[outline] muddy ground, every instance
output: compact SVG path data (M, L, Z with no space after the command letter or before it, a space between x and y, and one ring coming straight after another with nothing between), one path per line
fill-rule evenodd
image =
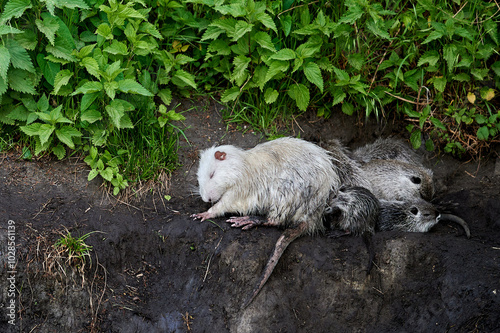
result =
M141 199L120 202L105 193L97 180L87 183L88 168L79 160L22 162L13 154L0 155L0 232L1 250L0 296L0 332L415 332L500 332L500 147L494 147L488 157L477 161L460 161L448 156L427 156L427 163L434 171L437 182L439 200L458 203L453 212L469 222L472 237L468 240L458 225L443 222L428 233L379 232L374 238L378 264L367 278L364 271L368 255L361 239L353 237L333 239L322 236L302 237L289 246L263 290L248 308L241 310L241 305L253 288L281 231L263 227L246 231L231 228L220 218L205 222L193 221L189 216L209 208L191 192L196 183L197 150L219 143L229 143L250 148L263 139L258 135L236 131L221 122L220 106L204 101L201 106L187 113L185 133L190 143L182 142L179 154L182 165L172 176L168 192L155 192ZM398 121L379 125L373 121L366 124L354 118L337 115L325 121L312 116L299 118L289 133L317 142L336 137L352 148L373 141L380 136L396 135L404 138L406 132ZM96 231L86 241L93 246L92 259L83 267L84 275L57 259L51 246L66 229L76 236ZM14 236L16 268L9 267L9 236ZM15 231L8 233L8 224L15 225ZM163 197L166 193L172 197L169 202ZM9 292L15 286L15 297Z

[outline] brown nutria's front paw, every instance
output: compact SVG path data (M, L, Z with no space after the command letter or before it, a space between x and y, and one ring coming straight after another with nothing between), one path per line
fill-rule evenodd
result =
M263 222L256 217L244 216L242 217L231 217L225 222L232 223L230 227L241 227L243 231L244 230L247 230L252 228L263 223Z
M191 217L194 218L196 221L196 219L200 219L202 221L214 217L208 212L202 212L204 213L192 214Z

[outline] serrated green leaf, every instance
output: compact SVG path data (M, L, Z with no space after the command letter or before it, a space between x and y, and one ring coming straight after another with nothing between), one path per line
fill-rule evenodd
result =
M53 94L57 95L61 87L69 83L70 78L73 76L73 73L69 70L66 69L59 72L56 76L54 82L54 89Z
M240 94L240 88L236 86L235 87L225 90L221 97L221 101L224 103L228 103L228 102L236 100L236 99Z
M13 120L26 121L30 113L26 108L24 105L18 105L11 111L13 112L8 113L7 117Z
M288 37L291 31L292 23L292 19L291 15L287 15L289 14L281 16L280 17L280 22L282 26L285 37Z
M100 170L99 173L103 179L104 179L110 183L113 178L113 169L109 167L107 167L103 170Z
M167 118L172 121L183 121L187 119L181 114L174 111L176 110L171 110L167 112L166 115Z
M149 22L145 21L147 22L142 22L139 28L140 33L141 32L144 32L158 39L162 40L164 38L154 25Z
M115 81L110 81L112 82L104 82L103 86L104 88L105 93L107 94L109 98L113 100L115 98L116 94L116 92L119 88L119 83Z
M336 88L333 93L334 101L333 99L332 106L333 106L338 104L342 102L343 102L347 95L341 90L343 89L337 88Z
M80 107L80 111L82 112L88 109L100 94L99 92L96 92L92 93L87 93L83 95L81 100Z
M483 126L479 128L477 132L477 136L479 140L487 140L489 136L489 131L487 126Z
M470 76L468 74L464 73L460 73L453 76L453 80L455 80L461 82L469 82L470 80Z
M41 70L46 81L52 86L54 86L55 81L55 77L60 70L61 65L59 63L55 63L46 60L44 55L42 54L38 54L36 60Z
M419 149L422 143L421 140L421 132L420 130L416 130L412 132L410 136L410 142L415 150Z
M446 88L447 81L445 77L435 77L433 80L433 82L434 88L440 92L444 92L445 86Z
M51 149L55 156L60 160L61 160L65 157L66 153L66 152L63 146L59 144Z
M268 71L268 67L264 65L260 65L255 68L254 73L252 79L252 83L256 85L255 86L259 87L261 91L262 91L266 82L266 75Z
M298 58L294 59L294 65L292 71L292 73L294 73L303 65L304 61L304 59L302 58Z
M121 128L120 120L124 115L125 114L123 109L122 109L116 105L114 105L110 104L105 107L105 109L113 124L119 129Z
M81 0L41 0L42 3L43 1L46 5L47 9L51 15L55 15L55 8L64 8L64 7L72 9L77 8L85 9L89 9L89 7Z
M365 64L366 60L362 54L358 53L355 53L348 55L347 59L350 65L354 67L355 69L359 71L363 66Z
M216 39L209 44L208 49L209 52L216 52L217 55L228 55L232 52L226 40L220 39Z
M343 113L348 114L346 115L352 116L354 112L354 107L351 103L347 102L343 102L345 103L342 103L342 107L341 108Z
M46 95L44 93L40 98L37 103L37 109L42 112L44 112L48 111L49 107L49 101Z
M241 55L236 57L235 57L233 62L234 66L234 69L232 75L232 79L235 80L242 77L245 73L248 66L251 60L250 58Z
M46 16L43 20L37 19L36 18L35 23L37 26L39 31L43 33L47 38L52 45L54 45L55 39L55 35L57 31L59 28L59 24L55 18L50 16Z
M40 134L40 126L43 124L39 123L35 123L28 125L19 127L22 132L29 136L35 136Z
M454 29L454 34L458 35L469 40L470 41L474 41L474 38L476 34L471 28L471 30L461 27Z
M120 127L121 129L126 128L132 128L134 127L132 122L130 118L126 113L120 120Z
M306 110L309 103L310 97L309 89L304 85L302 84L293 84L288 91L288 95L295 101L298 107L301 111L305 111Z
M444 36L444 33L440 31L432 31L424 41L422 44L426 44L434 40L439 39Z
M23 70L19 69L10 69L8 73L8 83L11 89L20 92L27 93L32 95L36 95L36 91L34 81L35 83L35 78L27 72Z
M77 52L75 52L76 57L80 59L81 59L85 58L91 54L96 45L97 44L91 44L83 47Z
M196 89L195 77L191 74L183 70L177 70L174 74L171 81L177 85L181 86L181 84L188 85L195 89Z
M271 38L268 33L261 31L259 31L254 35L254 39L261 47L269 50L275 52L276 50L274 45L272 42Z
M479 114L476 114L475 117L475 121L479 124L481 125L486 123L488 120L488 118L483 115Z
M97 121L102 120L102 115L99 111L92 109L91 109L83 112L82 112L81 116L81 120L84 121L86 121L90 123L93 123Z
M159 96L164 104L168 106L171 103L172 99L172 93L170 89L169 88L165 88L161 90L160 90L157 95Z
M126 101L121 99L116 99L110 103L111 105L124 111L125 112L132 111L135 109L134 105L129 102Z
M253 27L253 24L251 24L245 21L238 20L235 26L234 27L234 31L232 32L227 32L228 36L229 37L230 37L232 41L236 41L238 40L247 33L251 31Z
M14 17L17 18L21 17L25 10L32 8L32 5L30 0L9 0L5 5L4 9L3 7L3 12L0 17L0 24L10 20L10 19Z
M220 35L226 31L221 28L216 26L209 26L205 31L201 39L201 41L204 41L210 39L216 40Z
M42 144L40 138L37 136L34 137L35 141L35 155L39 155L42 152L48 149L52 141L52 137L49 137L49 138L46 142Z
M350 81L350 79L349 75L346 71L339 69L335 67L333 69L339 81Z
M458 57L459 57L458 53L458 49L456 45L452 44L448 44L443 47L443 58L446 60L447 64L448 72L451 73L453 72L453 69L458 61Z
M267 88L264 94L265 101L267 104L271 104L275 102L277 99L279 95L278 91L275 91L277 90L271 88Z
M177 54L177 56L175 58L175 63L178 65L183 65L188 63L191 62L195 61L195 59L184 54Z
M385 39L391 39L391 38L388 32L384 30L382 30L379 24L372 19L368 19L366 23L366 27L375 35Z
M32 61L27 51L16 41L12 39L7 39L5 42L5 46L8 50L10 54L10 60L12 67L19 69L25 70L33 74L35 71Z
M72 149L75 149L75 146L73 140L74 137L81 137L82 135L78 130L73 127L69 126L63 126L60 128L55 130L56 135L58 139Z
M92 75L98 79L100 79L101 75L99 68L98 62L93 58L89 57L86 57L81 60L80 64L84 66L86 69L88 73Z
M72 54L73 49L68 43L64 42L62 38L56 37L56 40L55 45L47 45L46 47L46 51L50 53L56 58L62 59L69 62L76 62L77 60Z
M432 117L430 119L432 124L436 127L444 131L448 130L447 129L444 125L439 119Z
M476 68L475 68L471 70L471 73L477 80L482 81L488 76L489 69L487 68L482 69Z
M257 15L257 20L261 22L264 26L272 30L276 33L278 33L277 30L277 28L272 18L266 13L259 13L261 14Z
M358 19L362 17L365 12L359 5L355 4L352 3L347 12L344 13L340 19L338 23L345 23L354 24ZM346 1L346 5L349 5L348 1L347 3Z
M270 62L269 70L268 68L265 78L264 83L266 83L270 80L277 74L286 72L289 66L287 62L283 61L274 60Z
M10 63L10 55L9 51L5 46L1 45L0 46L0 77L5 81L7 81L7 74Z
M48 142L49 138L54 131L55 130L55 126L51 124L41 124L38 132L38 136L40 140L40 145L43 146Z
M286 48L280 50L271 56L269 59L276 60L284 61L291 60L296 58L296 54L293 50Z
M113 40L110 46L107 47L103 49L103 51L114 55L128 55L128 49L126 45L126 44L123 43L116 40Z
M103 23L99 25L96 31L96 34L99 35L108 40L111 39L115 38L114 37L111 30L110 26L106 23Z
M130 79L126 79L118 82L118 90L125 93L130 93L137 94L145 96L152 96L154 95L137 82L134 80Z
M436 50L432 50L430 51L426 51L419 59L417 66L421 66L427 63L431 66L435 66L438 62L440 58L439 54Z
M306 77L310 82L314 84L319 88L321 93L323 93L323 79L321 75L321 71L319 67L316 63L312 62L311 62L304 64L304 73Z
M2 95L7 91L8 86L6 81L0 76L0 103L2 99Z
M88 94L103 91L103 86L100 82L94 81L89 81L84 84L75 90L71 95L72 96L73 96L77 94Z
M26 34L26 31L23 31L18 29L11 26L3 25L0 24L0 36L4 35L13 34ZM17 38L15 39L19 41Z

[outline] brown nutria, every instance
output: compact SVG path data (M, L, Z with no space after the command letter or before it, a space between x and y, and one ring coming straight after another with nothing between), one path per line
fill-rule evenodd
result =
M462 226L466 234L467 238L470 238L470 230L467 224L463 219L451 214L439 213L433 204L422 199L417 198L411 202L380 200L380 218L376 226L376 231L398 230L408 232L428 232L434 226L441 221L447 220L457 223Z
M323 147L331 153L333 158L332 162L336 168L338 174L342 185L348 187L352 186L359 187L363 187L369 190L371 189L371 183L367 178L358 161L354 160L349 157L349 153L346 147L342 145L338 139L330 139L323 144Z
M391 200L412 201L413 199L420 198L430 201L434 195L435 190L433 180L433 174L431 170L426 168L395 160L373 160L360 166L371 184L371 189L373 193L378 199Z
M279 226L287 228L277 242L260 281L248 301L244 303L244 307L251 303L270 276L279 259L286 248L294 239L305 234L314 234L324 230L323 215L328 203L330 192L336 192L341 184L338 173L332 162L333 157L324 149L312 143L297 138L282 138L260 144L249 150L245 150L229 145L209 148L201 153L198 174L199 192L204 202L212 202L213 206L205 212L191 215L196 219L204 220L230 213L245 215L258 214L267 216L267 220L263 221L246 216L240 217L233 217L228 220L233 226L248 229L256 225Z
M352 153L352 158L363 163L367 163L373 160L397 160L415 165L422 165L422 157L417 154L416 151L403 142L394 138L378 138L377 140L356 149Z

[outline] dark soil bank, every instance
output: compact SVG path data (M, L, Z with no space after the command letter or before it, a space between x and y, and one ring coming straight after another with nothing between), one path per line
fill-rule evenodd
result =
M168 193L154 193L141 200L130 200L127 205L105 195L98 182L86 182L88 170L79 162L26 162L14 160L12 155L0 155L0 237L1 243L0 306L0 332L360 332L500 332L500 175L499 148L481 161L462 162L447 156L429 158L428 166L434 170L440 201L457 203L452 212L468 221L473 236L468 240L459 226L452 223L441 223L427 233L380 232L374 236L377 264L368 278L364 271L368 256L362 240L354 237L329 238L322 236L298 238L285 252L268 282L252 304L243 311L240 307L254 287L282 230L261 227L247 231L229 228L223 217L204 222L194 221L189 215L207 210L207 205L191 192L196 183L197 150L219 143L229 143L245 147L253 147L261 138L252 134L226 131L215 108L212 104L207 111L193 111L188 114L186 135L192 146L184 142L179 152L183 165L172 177ZM405 133L395 125L355 125L356 119L339 116L330 120L304 119L290 133L316 142L336 137L352 148L373 140L377 137ZM84 276L57 258L51 247L66 227L76 237L95 231L86 241L93 246L92 259L83 268ZM9 236L14 236L16 267L10 267L9 250ZM172 195L170 202L163 198L164 194Z

